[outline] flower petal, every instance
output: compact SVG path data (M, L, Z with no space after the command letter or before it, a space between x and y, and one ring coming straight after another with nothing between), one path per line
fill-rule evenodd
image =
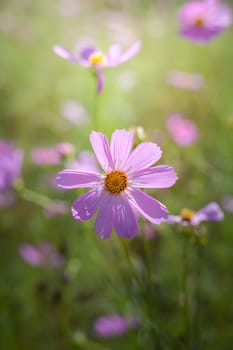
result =
M131 196L129 198L136 209L147 219L151 222L155 224L159 224L167 219L168 213L167 208L161 203L150 196L144 192L135 188L131 188L129 191Z
M106 136L102 133L93 131L90 135L90 141L92 145L93 151L94 151L97 158L104 171L107 172L111 171L113 168L113 162L112 157L110 151L109 144Z
M194 214L191 220L191 224L194 225L198 225L200 222L205 221L219 221L223 220L224 216L224 215L221 209L217 203L213 202L212 202L207 205Z
M149 167L159 160L162 154L160 147L153 143L149 142L144 142L140 144L139 144L130 155L127 161L126 168L129 174L130 173L134 173L135 171L145 169Z
M133 145L133 133L125 130L116 130L112 135L110 146L111 153L114 164L115 169L125 170L124 169L124 167L127 160L132 149Z
M102 191L94 189L80 196L73 204L71 210L72 210L72 214L75 220L84 221L90 219L95 213L100 203L101 195Z
M148 188L166 188L170 187L176 182L177 178L177 176L173 168L167 165L161 165L159 166L153 167L133 173L132 174L133 181L133 185L137 187Z
M72 169L66 169L58 173L57 180L57 186L61 188L68 188L66 189L73 188L84 188L96 186L100 181L102 177L98 174L89 172L80 172L76 170Z
M102 199L102 201L98 215L96 219L95 225L97 233L102 239L105 239L111 236L112 231L113 227L113 214L112 205L111 200L112 202L112 196L105 193L105 198Z
M109 49L108 53L106 55L107 60L106 65L106 67L112 67L119 64L122 52L122 51L119 45L112 45Z
M79 61L77 57L69 51L63 47L55 45L53 48L54 53L55 53L59 56L67 60L77 63L79 63Z
M138 225L135 214L134 213L132 208L129 203L128 199L124 196L118 195L114 198L113 207L113 215L114 227L119 236L126 238L132 238L136 236L138 231Z
M122 63L126 61L127 61L137 54L140 50L141 49L141 45L140 41L138 41L136 42L124 52L120 59L120 62L118 63Z

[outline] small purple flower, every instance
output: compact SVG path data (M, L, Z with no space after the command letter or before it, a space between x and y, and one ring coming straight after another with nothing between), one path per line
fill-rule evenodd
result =
M195 41L202 44L207 42L219 35L232 23L232 17L231 12L228 6L222 3L218 0L205 0L201 1L197 0L198 1L191 1L184 4L180 10L178 15L181 26L180 34L184 37Z
M132 133L125 130L116 130L113 134L109 145L107 138L103 133L93 131L90 135L90 140L96 156L104 172L94 172L80 171L72 169L66 169L60 172L57 177L57 181L58 187L67 189L78 188L93 188L85 194L81 195L72 205L72 213L75 220L82 221L89 220L98 210L98 214L95 223L96 230L98 234L103 239L110 237L114 228L120 237L131 238L137 235L138 229L137 218L135 214L135 210L151 222L155 224L159 224L167 218L168 212L166 207L158 201L139 189L140 188L167 188L172 186L176 182L177 178L173 168L167 165L151 166L160 159L162 152L156 144L149 142L144 142L140 144L133 150L134 139Z
M195 226L199 225L202 221L222 221L224 217L224 215L221 209L218 204L214 202L210 202L209 204L199 210L199 211L195 212L189 209L185 208L181 210L180 215L169 215L167 221L168 223L172 224L176 224L178 223L183 225L186 226L190 225Z
M14 203L14 195L12 191L12 188L17 179L21 176L21 171L23 159L23 152L19 149L15 149L12 141L0 140L0 207L4 207L9 206Z
M67 156L71 155L73 153L74 149L73 145L67 142L63 142L56 145L52 147L37 147L33 149L31 154L31 158L34 164L41 165L56 165L60 164L63 159Z
M123 63L127 61L137 54L140 50L140 42L136 42L123 53L119 45L112 45L106 55L103 54L99 48L91 47L86 47L81 50L79 56L77 56L66 49L60 46L54 46L53 50L56 54L65 59L81 65L82 66L88 68L94 68L97 78L97 89L98 93L101 93L104 87L104 82L103 69L116 66Z
M167 122L166 123L168 132L173 140L179 145L182 146L188 146L196 142L197 142L199 135L197 127L193 121L186 119L180 115L178 114L173 114L167 118Z
M70 167L68 168L76 169L80 171L88 171L98 173L99 171L99 169L97 161L95 156L94 153L87 150L85 150L81 152L80 153L76 160L70 161L67 165Z
M171 71L170 71L167 77L167 83L172 86L176 88L183 89L198 90L203 88L204 86L204 80L202 76L200 74L196 73L190 73L173 70Z
M89 118L87 113L83 106L75 101L70 100L63 104L61 108L61 112L64 118L70 122L70 123L75 124L81 126L82 126L88 123Z
M50 218L61 215L66 214L68 210L67 203L63 201L60 201L56 200L58 201L54 201L48 206L44 210L45 215L49 218Z
M138 319L134 317L130 319L126 319L126 318L120 315L114 314L110 315L104 316L98 318L95 322L93 327L95 333L98 337L105 338L113 337L117 336L121 336L128 332L129 330L134 328L138 328L139 324L139 323Z
M56 251L54 247L46 241L42 241L37 244L37 246L34 246L30 244L26 243L21 244L19 248L19 253L21 257L22 257L24 261L33 266L49 266L58 267L64 264L64 257Z

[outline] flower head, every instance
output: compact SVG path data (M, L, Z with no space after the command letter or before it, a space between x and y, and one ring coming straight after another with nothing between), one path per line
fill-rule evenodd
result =
M126 333L131 329L133 328L137 328L139 326L139 322L137 318L135 317L128 319L120 315L116 314L112 314L112 315L103 316L98 318L95 322L93 327L94 329L95 334L99 337L103 338L107 338L116 336L120 336Z
M194 122L190 120L185 118L178 114L173 114L167 118L167 128L168 132L173 140L178 144L182 146L188 146L194 143L198 140L199 135L197 127Z
M60 172L57 177L57 181L58 187L69 189L76 188L91 188L91 190L79 197L72 205L72 212L74 219L81 221L89 220L98 210L97 217L95 223L96 230L102 239L108 238L111 234L114 228L120 237L132 238L138 233L138 227L137 218L135 211L139 213L153 223L158 224L166 220L168 213L166 207L158 201L139 189L140 187L145 188L167 188L173 185L176 181L177 177L172 167L167 165L151 166L160 159L162 153L160 149L156 144L149 142L144 142L140 144L132 151L134 141L132 133L125 130L116 130L113 134L109 145L107 138L103 133L93 131L90 135L90 140L96 156L104 172L104 173L81 171L73 169L66 169Z
M228 6L222 3L218 0L204 0L202 1L198 0L189 2L183 5L179 12L179 19L181 26L180 34L184 37L188 38L195 41L199 43L205 43L209 41L223 32L227 27L231 25L232 21L232 17L231 12Z
M123 63L129 60L139 52L140 48L140 42L136 42L123 53L119 45L112 45L107 53L108 54L103 54L99 48L93 47L86 47L81 50L79 56L77 56L66 49L60 46L54 46L53 50L56 54L65 59L81 65L88 68L94 68L97 78L97 89L98 93L102 92L104 85L103 68L113 67Z
M180 213L180 215L169 215L167 221L169 223L174 224L178 223L183 225L185 226L192 225L190 226L195 226L199 225L202 221L219 221L223 220L224 216L224 215L221 209L218 204L214 202L210 202L210 203L196 212L187 208L182 209Z
M19 248L19 253L20 255L23 259L25 261L29 264L33 266L51 266L56 267L60 266L64 264L64 259L63 255L59 254L52 245L45 241L44 241L37 243L37 247L30 244L26 243L21 244Z
M63 159L73 154L74 149L73 145L67 142L63 142L51 147L37 147L33 149L31 154L31 158L34 164L41 165L57 165L61 163Z
M4 140L0 140L0 207L7 206L11 205L14 200L14 196L12 190L11 192L12 187L21 174L22 163L23 159L23 152L19 149L15 149L13 143L9 141Z
M202 89L204 85L204 80L202 76L200 74L196 73L190 73L173 70L168 73L167 79L167 83L172 86L176 88L182 89L197 90Z

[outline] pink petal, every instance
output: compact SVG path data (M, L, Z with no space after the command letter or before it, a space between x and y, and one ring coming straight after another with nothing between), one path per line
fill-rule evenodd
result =
M132 174L133 179L132 181L134 186L138 187L147 188L166 188L170 187L176 182L177 178L177 176L173 168L167 165L162 165L150 168L133 173Z
M115 230L116 230L119 236L126 238L132 238L136 236L138 231L138 224L134 213L131 206L130 205L128 199L124 196L119 195L114 199L113 206L113 217Z
M111 153L114 164L114 168L117 169L123 170L126 162L131 151L133 146L133 136L132 132L129 132L125 130L116 130L112 135L110 146Z
M93 150L100 164L105 172L108 172L114 169L112 157L110 152L109 145L107 138L103 133L93 131L90 135L90 141L92 145Z
M26 244L20 244L19 252L22 258L28 263L34 266L38 266L42 264L42 259L41 254L38 249L29 244L24 243Z
M194 214L191 220L191 224L194 225L198 225L200 222L205 221L219 221L223 220L224 216L224 215L221 209L217 203L213 202L212 202L207 205Z
M129 48L125 51L121 57L120 62L121 63L122 63L129 60L130 59L134 56L139 52L141 48L141 44L140 41L135 42L130 48Z
M69 51L63 47L59 46L57 46L57 45L53 47L53 49L54 53L55 53L59 56L67 60L77 63L79 63L79 61L77 57Z
M106 193L105 194L105 198L102 199L102 201L98 215L96 219L95 225L97 232L98 235L103 239L105 239L111 236L112 231L113 227L113 218L112 203L113 196Z
M106 56L107 60L106 66L114 66L118 64L119 64L119 62L121 55L122 52L120 46L118 45L112 45L109 49L109 50Z
M162 154L161 148L156 145L156 144L149 142L144 142L140 144L139 144L130 155L127 161L126 167L128 172L132 174L132 173L138 171L136 170L140 170L145 169L149 167L159 160Z
M92 190L88 192L79 197L73 204L72 207L72 214L75 220L83 221L87 220L92 217L95 213L100 203L101 193L101 191L97 190Z
M100 181L102 177L98 174L87 172L80 172L76 170L68 169L62 171L58 173L57 180L57 186L61 188L68 188L66 189L73 188L84 188L96 186Z
M140 213L147 219L151 222L155 224L159 224L164 221L167 218L168 214L167 208L161 203L150 196L144 192L135 188L131 188L130 191L131 199L130 197L131 202Z

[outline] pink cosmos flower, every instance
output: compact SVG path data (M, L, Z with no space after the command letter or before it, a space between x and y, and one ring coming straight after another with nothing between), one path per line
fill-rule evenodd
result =
M195 226L199 225L202 221L219 221L223 220L224 216L224 215L221 209L218 204L214 202L210 202L209 204L199 210L199 211L195 212L189 209L185 208L181 210L180 215L169 215L167 221L169 223L174 224L179 223L185 226L190 225Z
M99 48L93 47L86 47L81 50L79 56L77 56L66 49L60 46L54 46L53 50L56 54L65 59L81 65L88 68L93 68L96 74L97 80L97 89L98 93L101 93L104 87L104 81L103 70L104 68L113 67L123 63L127 61L137 54L140 50L140 42L136 42L123 53L119 45L112 45L106 55L103 54Z
M182 146L188 146L194 143L198 140L199 135L197 127L193 121L186 119L180 115L178 114L173 114L167 118L167 122L166 123L168 132L173 140L178 144Z
M33 266L49 266L58 267L64 264L64 257L56 251L54 247L46 241L42 241L37 244L37 246L34 246L30 244L26 243L21 244L19 248L19 253L21 257L22 257L24 261Z
M221 34L227 27L231 25L232 21L232 17L231 12L228 6L222 3L218 0L205 0L201 1L197 0L198 1L191 1L184 4L180 10L178 15L181 26L180 34L184 37L195 41L198 43L205 43L209 41L215 37Z
M80 171L86 171L95 172L99 172L99 169L97 161L95 156L94 153L87 150L83 150L85 151L80 152L79 156L73 161L71 161L67 164L69 164L69 168L76 169Z
M58 187L68 189L89 187L91 190L79 197L72 205L72 212L74 219L81 221L89 220L98 210L95 226L98 234L103 239L108 238L111 234L114 228L120 237L133 238L138 233L138 225L135 211L138 212L154 224L159 224L167 218L168 212L165 206L138 188L167 188L173 185L176 181L177 177L172 167L167 165L151 166L160 159L162 153L160 149L156 144L149 142L141 143L132 151L134 141L132 133L125 130L116 130L113 134L109 145L107 138L103 133L93 131L90 135L90 142L97 158L105 174L94 172L88 172L71 169L64 170L59 173L57 177L57 181Z
M133 328L137 328L139 326L139 322L137 318L135 317L128 319L120 315L114 314L110 315L104 316L98 318L95 322L93 327L94 329L95 334L99 337L103 338L107 338L116 336L120 336L126 333L131 329Z
M204 84L204 80L202 76L200 74L196 73L190 73L173 70L171 71L170 71L167 77L167 83L172 86L176 88L183 89L198 90L203 88Z
M73 153L74 149L73 145L67 142L63 142L56 145L52 147L37 147L33 149L31 154L31 158L34 164L41 165L56 165L60 164L63 159L63 157L65 157Z
M14 196L12 188L16 180L20 177L21 173L23 158L23 153L21 149L16 149L11 141L7 140L0 140L0 207L6 207L12 205L14 201Z

